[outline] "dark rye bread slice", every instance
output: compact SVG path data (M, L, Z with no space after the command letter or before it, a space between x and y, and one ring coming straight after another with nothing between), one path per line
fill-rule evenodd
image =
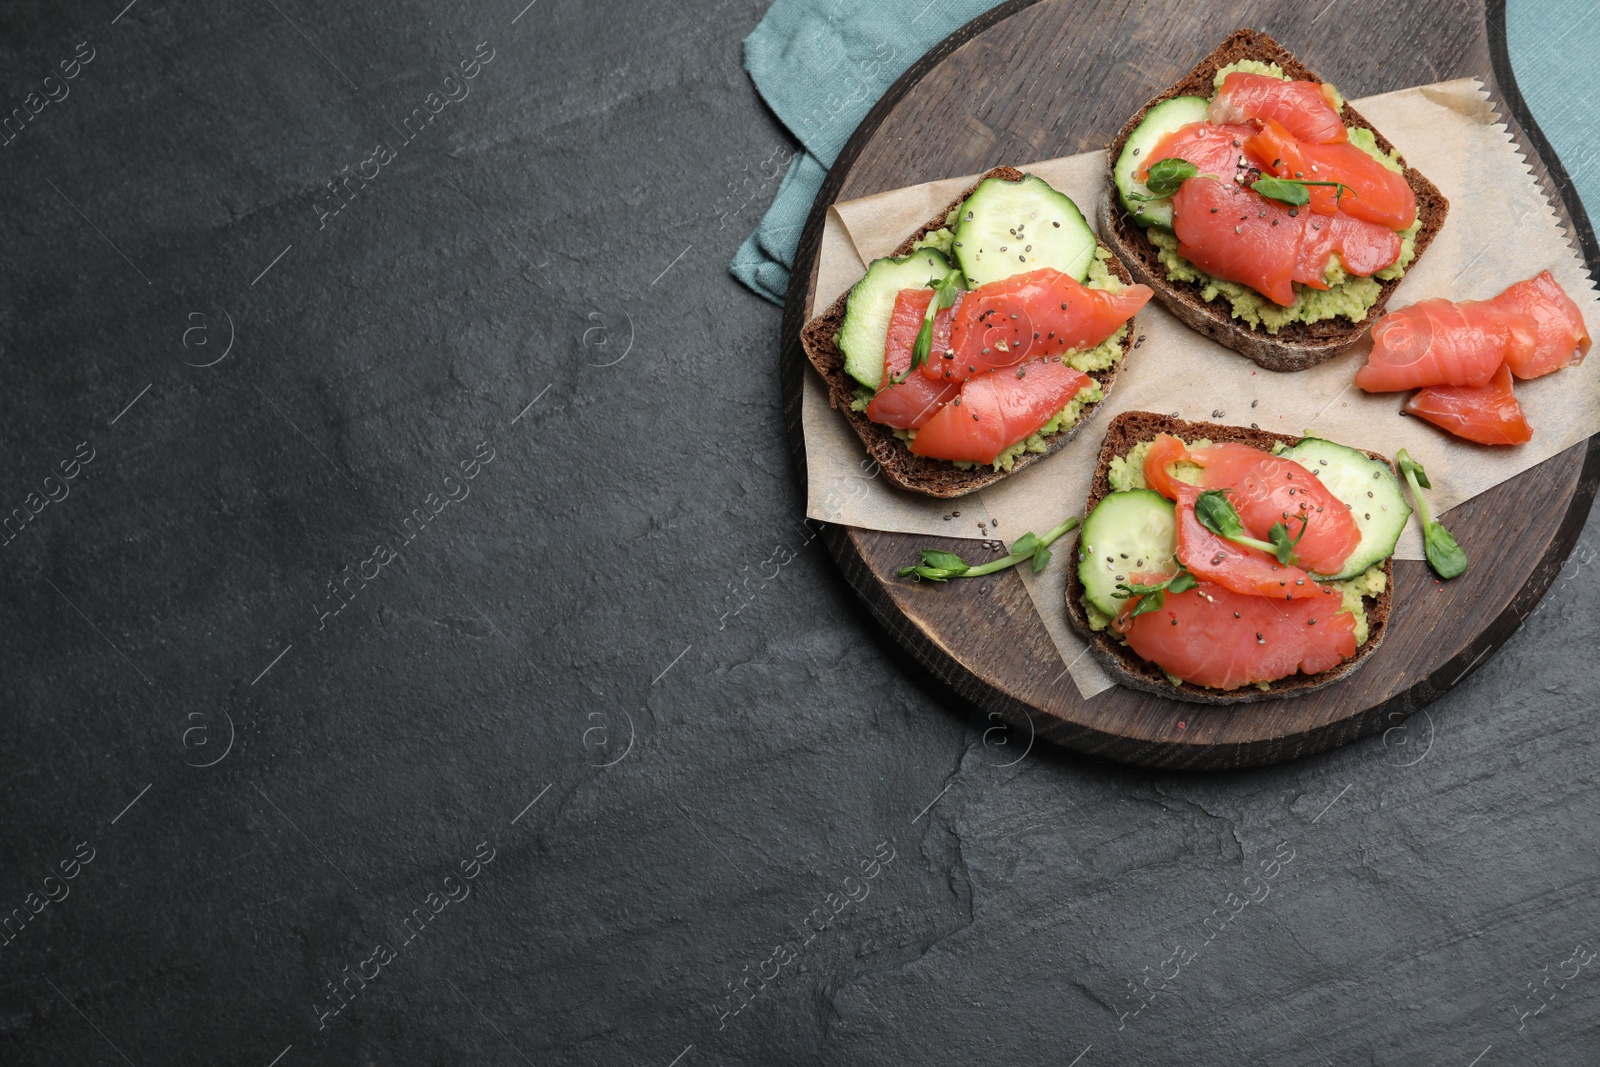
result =
M873 422L863 413L850 408L857 383L844 371L844 357L836 342L848 296L848 291L802 328L801 339L806 355L827 384L830 405L846 417L886 477L900 488L940 498L954 498L982 489L1055 453L1074 437L1103 401L1084 406L1075 425L1048 438L1046 452L1024 454L1015 461L1011 472L995 471L990 465L964 471L949 462L916 455L887 427ZM909 236L891 255L897 257L909 254L916 241L946 225L946 219L986 178L995 177L1014 182L1022 180L1024 173L1007 165L991 169L953 200L948 207ZM1088 373L1108 396L1123 360L1104 370ZM1134 281L1125 266L1112 257L1108 268L1126 284ZM1134 344L1134 330L1131 326L1123 342L1124 361Z
M1367 609L1369 636L1354 657L1337 667L1314 675L1297 675L1273 683L1266 691L1250 686L1224 692L1187 683L1175 687L1158 666L1144 660L1108 632L1091 630L1083 601L1084 590L1076 567L1078 545L1074 545L1066 592L1067 617L1075 630L1087 641L1104 668L1121 685L1171 699L1210 704L1227 704L1291 697L1321 689L1354 673L1381 644L1392 605L1393 558L1384 561L1385 588ZM1206 438L1214 442L1237 442L1268 451L1278 441L1290 447L1302 438L1251 428L1185 421L1156 413L1131 411L1118 415L1109 422L1084 512L1086 516L1112 489L1108 476L1112 458L1125 455L1135 446L1166 431L1186 441ZM1370 450L1366 454L1394 469L1390 459Z
M1121 206L1113 179L1099 208L1099 233L1140 282L1152 286L1159 301L1190 327L1274 371L1302 370L1336 357L1351 348L1382 315L1399 279L1382 282L1378 299L1360 323L1338 318L1311 324L1293 323L1273 334L1232 317L1230 304L1223 298L1209 302L1201 298L1201 283L1171 281L1144 231ZM1290 78L1321 83L1321 79L1268 35L1242 28L1230 36L1181 80L1145 105L1108 146L1108 176L1129 136L1155 105L1179 95L1213 96L1213 78L1220 67L1245 59L1276 63ZM1422 225L1416 237L1413 268L1442 226L1448 212L1449 202L1435 185L1409 165L1403 174L1416 195ZM1347 103L1341 115L1347 126L1371 129L1381 150L1394 151L1392 143Z

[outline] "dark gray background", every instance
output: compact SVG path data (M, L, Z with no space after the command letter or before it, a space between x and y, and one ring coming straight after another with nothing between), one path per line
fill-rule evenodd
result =
M1596 541L1587 533L1538 612L1470 679L1407 725L1325 757L1258 772L1204 777L1140 772L1034 747L939 692L878 633L812 537L780 427L775 356L779 312L732 281L725 264L770 199L792 144L758 100L737 60L761 0L594 6L563 0L376 4L341 13L296 0L94 2L0 15L0 109L16 107L83 41L95 57L0 155L5 255L0 258L0 514L20 506L82 441L95 458L3 551L5 727L0 737L0 915L27 919L0 950L0 1062L25 1064L975 1064L1600 1063L1600 976L1575 945L1600 946L1594 914ZM461 893L336 1016L330 991L447 883ZM395 129L483 41L494 57L411 143ZM335 217L326 185L382 141L397 157ZM380 541L399 551L337 616L329 584L359 570ZM458 495L406 543L402 520L449 486ZM70 882L44 881L86 841L95 856ZM465 483L457 465L480 450L495 457ZM494 859L462 881L475 847ZM32 914L45 889L71 895Z

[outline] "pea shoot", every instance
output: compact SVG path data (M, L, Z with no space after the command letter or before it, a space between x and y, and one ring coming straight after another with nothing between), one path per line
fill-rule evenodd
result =
M1351 187L1336 181L1315 181L1272 177L1261 177L1250 185L1251 189L1261 195L1294 206L1303 206L1309 203L1310 197L1309 187L1323 186L1336 188L1335 203L1337 207L1346 191L1353 196L1357 195Z
M1198 583L1193 574L1180 565L1180 569L1174 576L1159 583L1147 584L1118 583L1112 596L1118 599L1127 599L1138 597L1138 602L1126 615L1129 620L1145 613L1163 608L1166 592L1178 594L1197 587Z
M900 384L914 371L922 366L930 356L934 323L937 313L952 306L962 289L963 276L959 269L952 269L941 278L930 279L928 284L934 291L913 346L911 363L907 371L892 380L889 385Z
M1227 490L1207 490L1199 495L1195 504L1195 515L1202 525L1219 536L1234 543L1260 550L1274 556L1282 566L1297 566L1298 562L1293 550L1304 536L1309 524L1305 515L1301 516L1302 525L1299 534L1291 539L1286 525L1281 522L1272 525L1266 542L1253 537L1244 526L1237 512L1226 496Z
M1416 503L1416 511L1423 530L1425 552L1430 565L1443 579L1452 579L1464 573L1468 565L1467 557L1447 528L1433 519L1421 491L1432 487L1423 466L1412 459L1402 448L1396 454L1396 460Z
M1198 166L1184 159L1172 157L1159 160L1150 165L1144 184L1150 190L1150 195L1127 193L1128 199L1139 201L1149 201L1165 199L1175 193L1184 181L1199 174Z
M994 573L1031 560L1031 571L1037 575L1052 558L1048 546L1079 524L1079 517L1073 516L1040 537L1029 531L1013 543L1007 556L983 564L969 565L960 556L946 551L927 549L920 550L922 564L903 568L898 571L900 577L912 576L939 582L958 577L976 577Z

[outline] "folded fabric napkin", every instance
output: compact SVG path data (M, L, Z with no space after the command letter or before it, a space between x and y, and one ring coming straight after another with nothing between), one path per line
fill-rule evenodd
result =
M1508 0L1506 17L1508 49L1517 84L1534 116L1571 177L1591 217L1600 212L1600 125L1595 124L1592 94L1584 89L1587 65L1600 51L1600 6L1592 0Z
M765 101L805 149L796 155L766 215L735 255L730 270L751 289L777 303L783 303L802 227L829 168L857 126L886 90L915 60L953 31L998 4L999 0L777 0L744 43L744 64Z
M744 63L760 94L801 145L767 213L736 254L729 268L740 281L777 304L784 301L800 233L824 178L846 141L881 95L913 62L954 30L998 4L999 0L776 0L744 44ZM1589 58L1600 52L1600 7L1591 0L1508 0L1507 29L1512 64L1531 110L1567 167L1586 203L1600 205L1600 127L1590 121L1592 108L1588 95L1571 91L1584 83Z

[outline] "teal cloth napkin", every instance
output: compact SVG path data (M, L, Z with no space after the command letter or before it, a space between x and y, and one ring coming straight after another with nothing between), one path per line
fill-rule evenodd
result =
M999 0L776 0L744 44L744 63L759 93L804 148L794 158L770 208L736 254L729 268L740 281L777 304L784 301L801 229L829 168L861 120L884 92L916 59L960 26L998 4ZM1591 213L1600 209L1600 126L1593 122L1590 98L1571 87L1587 84L1589 59L1600 54L1600 4L1593 0L1508 0L1507 25L1509 50L1516 78L1533 114L1561 158Z
M1531 111L1575 184L1592 222L1600 210L1600 127L1596 123L1592 91L1587 88L1594 58L1600 55L1600 5L1593 0L1508 0L1506 21L1509 54L1516 80Z
M854 130L883 93L914 61L960 26L997 5L1000 0L776 0L744 44L744 64L761 96L802 145L760 224L738 250L729 269L755 292L782 304L801 231L830 166Z

